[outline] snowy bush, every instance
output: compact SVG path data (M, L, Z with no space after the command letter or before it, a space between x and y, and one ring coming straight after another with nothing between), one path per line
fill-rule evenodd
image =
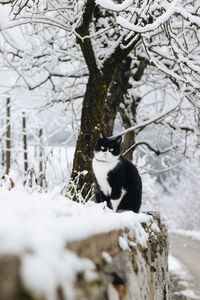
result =
M158 206L156 202L156 178L149 174L148 169L149 171L150 167L147 160L147 156L144 155L143 157L138 157L136 165L137 165L138 169L142 179L142 202L141 211L153 211L158 210Z
M200 164L197 160L191 161L192 160L187 160L182 169L180 179L176 186L172 190L171 194L166 194L161 200L161 206L163 213L169 221L169 225L176 228L183 229L191 229L200 230L200 195L199 191L200 173Z
M142 203L141 210L144 211L152 211L158 210L158 206L156 202L156 179L149 174L147 173L141 174L143 187L142 198Z

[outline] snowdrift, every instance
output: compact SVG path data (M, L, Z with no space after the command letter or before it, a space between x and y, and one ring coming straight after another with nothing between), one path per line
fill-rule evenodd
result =
M1 300L14 300L30 299L53 300L128 299L140 300L147 299L168 299L167 258L168 254L167 235L165 226L161 222L159 216L154 213L148 213L135 214L131 212L113 213L103 204L96 204L92 202L81 204L73 202L55 193L40 194L35 192L31 194L19 189L15 188L10 191L0 189L0 290Z

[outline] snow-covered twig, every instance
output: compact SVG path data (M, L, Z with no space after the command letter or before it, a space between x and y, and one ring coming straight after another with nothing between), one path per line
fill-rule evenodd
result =
M116 20L117 24L121 26L122 27L135 32L142 33L148 32L150 31L154 31L160 26L164 23L174 14L176 10L175 9L178 2L178 0L174 0L170 5L170 6L167 11L157 18L152 24L148 24L142 27L137 25L133 24L123 17L122 16L118 16Z
M4 27L0 28L0 31L8 30L9 29L23 25L28 24L43 24L53 26L57 28L61 29L65 31L69 31L70 33L70 29L64 24L60 22L53 19L42 17L23 17L19 19L14 21L10 22L10 24L9 24Z
M16 0L0 0L0 4L4 4L2 5L6 4L9 4L14 2Z
M115 138L119 136L124 135L129 132L132 131L141 130L147 126L153 123L157 122L162 119L169 115L170 114L174 112L179 108L179 104L167 110L165 110L159 114L139 124L132 126L129 128L125 130L114 136L111 137L114 138Z
M138 142L134 144L123 153L123 155L125 155L130 151L132 151L137 147L141 145L145 145L146 147L157 155L163 154L168 152L173 149L173 147L169 147L163 150L157 149L155 148L147 142L145 141L141 141L139 142Z
M133 0L126 0L119 4L112 2L114 1L108 0L95 0L96 4L97 4L104 8L112 11L119 12L123 11L127 9L133 4Z

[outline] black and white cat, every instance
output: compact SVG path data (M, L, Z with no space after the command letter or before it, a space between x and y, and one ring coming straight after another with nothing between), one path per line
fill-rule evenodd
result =
M102 135L100 135L95 147L94 152L94 156L92 164L95 177L96 189L95 194L97 203L106 201L109 208L113 209L115 212L121 210L131 210L138 214L141 205L142 185L141 178L136 167L129 161L120 155L120 148L122 139L121 137L113 138L108 138Z

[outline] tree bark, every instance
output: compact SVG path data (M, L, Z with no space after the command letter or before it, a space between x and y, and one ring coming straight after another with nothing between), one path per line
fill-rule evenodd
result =
M88 82L82 108L81 125L80 131L77 142L76 147L75 155L73 163L73 168L70 183L67 190L70 195L70 197L76 200L82 196L83 197L88 199L91 195L91 187L93 180L92 170L91 163L93 156L93 152L94 148L97 138L101 132L105 132L107 127L105 121L105 111L106 101L105 101L109 84L103 77L98 75L96 76L90 76Z
M124 129L127 129L136 124L136 113L137 107L139 103L140 99L139 97L135 97L131 96L130 98L132 99L128 99L127 100L126 95L124 95L124 98L122 102L121 101L121 105L119 108L120 115L121 117ZM130 149L131 147L134 143L135 145L135 132L133 131L129 131L124 137L123 143L122 146L122 153L123 153L129 149L131 150L129 150L124 156L126 159L131 160L132 160L133 150L132 150Z
M112 135L113 133L114 121L115 123L116 116L119 109L120 104L123 100L124 96L127 92L127 89L130 87L129 82L129 72L131 64L132 59L128 56L129 57L124 58L122 62L116 67L112 82L109 89L108 94L106 101L107 104L105 108L105 118L106 130L104 133L108 136Z
M129 86L129 73L131 62L131 58L127 57L119 64L113 72L113 76L106 77L106 75L102 76L94 76L90 77L88 83L82 109L81 128L77 143L73 166L73 170L70 185L67 190L70 197L74 199L79 199L82 197L86 200L86 198L90 198L92 192L91 188L93 180L92 165L93 152L95 144L100 132L102 132L108 136L112 136L114 124L119 106ZM87 174L83 171L86 170Z
M126 85L127 89L125 90L124 91L123 96L121 99L121 104L119 108L119 110L123 125L124 128L127 129L136 124L136 120L137 108L141 99L140 97L135 97L134 95L130 95L128 94L128 90L131 86ZM130 147L135 144L135 132L133 131L129 131L124 137L123 143L122 146L122 153L126 153L124 155L124 157L129 160L132 160L133 153L134 149ZM139 62L138 66L133 76L127 69L127 77L126 81L128 85L130 76L132 76L133 80L136 81L140 81L149 62L145 59L143 58L139 60Z
M1 145L1 166L4 171L5 165L5 150L3 136L2 134ZM1 128L4 128L4 121L2 117L1 122Z

